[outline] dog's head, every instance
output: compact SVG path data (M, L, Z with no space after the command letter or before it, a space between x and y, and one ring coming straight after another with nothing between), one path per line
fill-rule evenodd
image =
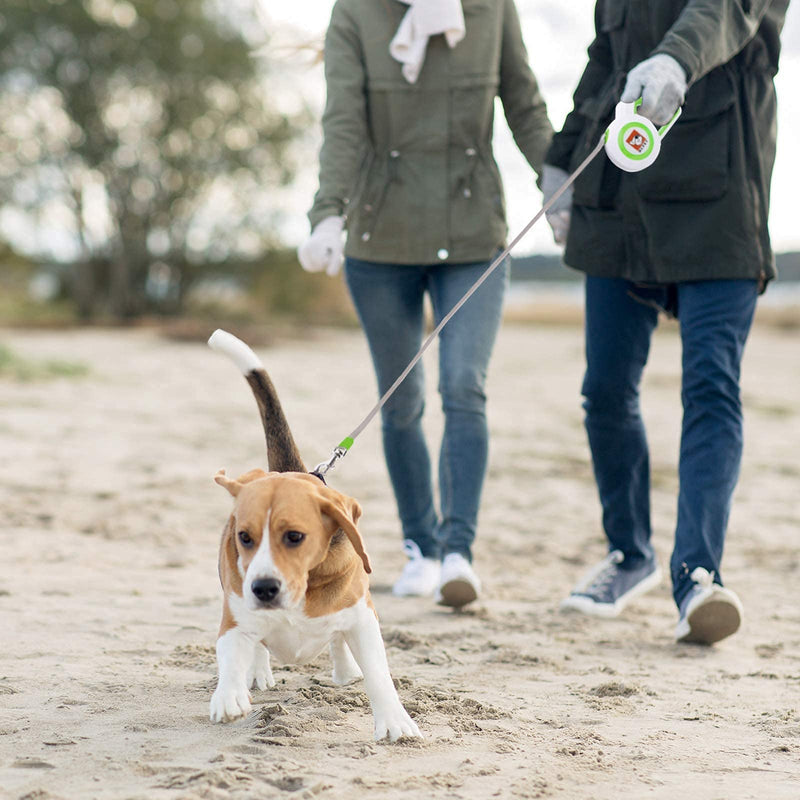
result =
M222 544L222 555L237 572L242 582L242 595L249 609L297 608L301 605L307 588L309 572L324 561L328 553L332 537L341 529L350 541L366 572L371 572L370 562L356 524L361 514L360 505L353 499L322 484L318 478L309 474L291 472L271 473L255 470L235 480L228 479L222 470L215 477L216 482L226 488L236 501Z

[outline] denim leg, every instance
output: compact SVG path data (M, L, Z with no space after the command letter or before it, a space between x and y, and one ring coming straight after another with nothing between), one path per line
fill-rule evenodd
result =
M682 365L683 371L682 391L683 415L679 469L680 484L675 542L671 565L674 597L678 605L691 587L690 573L699 566L716 573L716 581L721 583L720 565L733 492L738 479L743 445L743 425L739 382L741 360L753 317L758 292L756 282L749 280L718 280L680 284L678 288L678 314L683 347Z
M439 461L439 482L441 506L441 520L437 537L444 555L451 552L459 553L471 560L471 546L475 538L480 500L488 459L488 429L485 410L486 402L485 387L488 365L501 320L504 295L508 280L509 267L507 259L487 279L451 319L440 334L439 353L439 389L445 421ZM437 324L460 299L489 266L487 262L473 264L437 266L431 270L429 288Z
M373 263L347 258L345 265L346 280L368 342L377 378L379 395L384 394L415 355L421 343L423 331L423 300L427 285L426 268L411 266ZM433 496L431 462L421 423L424 409L424 371L420 361L400 385L382 409L382 432L385 457L396 500L404 538L414 541L426 557L437 558L440 551L436 540L437 518Z
M651 337L659 319L656 308L631 297L629 282L622 279L587 276L586 283L585 342L587 367L583 383L585 422L603 515L603 525L611 550L620 550L631 567L653 557L651 542L649 451L639 403L639 386L649 352Z

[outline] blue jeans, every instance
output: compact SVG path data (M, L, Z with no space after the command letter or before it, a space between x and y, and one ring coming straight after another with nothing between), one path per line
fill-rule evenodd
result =
M488 430L485 412L486 397L484 390L489 360L501 319L502 305L508 278L508 261L500 265L444 327L439 340L439 389L445 421L439 459L440 515L435 508L430 457L422 426L425 397L423 358L411 371L382 409L382 429L385 457L398 508L404 538L415 542L425 557L436 558L455 551L470 559L488 456ZM489 265L485 262L470 264L404 265L373 263L347 258L344 266L347 283L369 344L381 396L393 383L421 347L424 331L423 299L428 292L437 325Z
M690 574L697 565L717 574L715 580L721 584L720 565L733 492L739 475L743 441L739 381L741 359L753 316L758 292L755 280L698 281L646 289L622 279L588 277L586 281L586 346L587 368L583 385L585 420L603 514L603 524L611 549L620 549L631 566L653 557L651 542L649 453L639 402L639 387L660 308L672 310L678 317L682 342L682 391L683 415L679 462L679 497L674 548L670 564L674 599L679 604L691 587Z

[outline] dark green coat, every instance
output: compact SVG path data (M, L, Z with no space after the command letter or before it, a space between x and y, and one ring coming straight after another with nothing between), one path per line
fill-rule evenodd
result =
M325 41L325 72L328 95L323 120L324 141L320 155L320 186L309 214L312 227L328 215L347 215L346 255L370 261L397 263L464 263L486 260L504 243L507 232L502 185L491 147L495 97L499 96L517 145L538 173L553 132L528 60L513 0L463 0L466 36L454 49L449 48L441 35L429 39L425 60L417 82L411 85L402 77L400 64L389 55L389 44L409 6L396 0L337 0Z
M773 79L778 67L781 30L789 0L598 0L596 7L596 37L589 49L589 61L574 96L575 105L548 151L547 162L571 172L595 144L610 121L629 69L655 53L669 54L685 68L689 84L682 115L665 138L657 161L641 173L622 173L601 153L575 183L573 211L564 262L591 275L626 278L639 282L666 283L706 279L756 278L763 283L776 275L767 226L770 181L775 157L776 131L776 102Z

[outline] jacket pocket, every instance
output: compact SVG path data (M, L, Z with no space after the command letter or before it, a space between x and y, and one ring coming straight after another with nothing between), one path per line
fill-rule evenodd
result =
M382 157L374 153L365 165L365 169L360 189L348 208L348 229L351 235L358 237L362 242L368 242L372 237L377 220L385 199L390 183L393 179L393 162L399 155L396 150L387 156Z
M487 253L502 242L506 235L505 206L501 177L490 150L480 146L471 146L464 148L451 148L448 158L450 167L449 206L449 229L451 241L469 245L473 248L486 248Z
M347 201L345 208L345 215L348 221L348 228L352 221L358 214L358 209L363 199L365 193L367 182L376 158L375 151L370 148L364 157L360 166L354 188Z
M688 94L682 115L662 142L661 152L656 162L637 176L639 197L648 202L705 202L720 199L728 191L730 178L732 110L737 98L731 75L723 67L712 72L693 87Z

